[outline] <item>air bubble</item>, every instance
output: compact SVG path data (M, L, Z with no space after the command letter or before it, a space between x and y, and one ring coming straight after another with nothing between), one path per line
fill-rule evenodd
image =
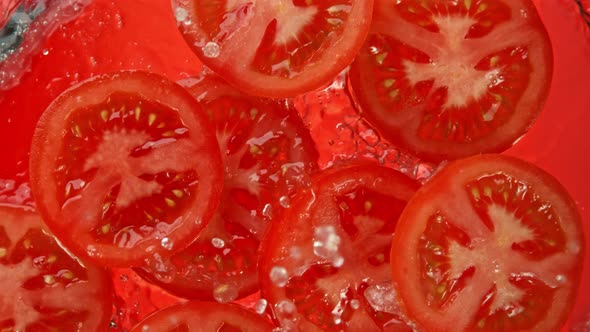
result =
M220 303L228 303L234 301L238 296L238 292L237 287L227 284L220 284L215 287L213 291L213 296L216 301Z
M270 219L272 219L272 206L270 204L266 204L263 209L262 214L266 217Z
M284 330L290 331L295 330L298 322L299 318L297 314L297 309L293 302L287 300L283 300L275 305L275 313L277 318Z
M208 42L202 49L203 55L208 58L216 58L219 56L220 52L220 47L217 43L213 42Z
M271 280L276 286L280 288L285 287L288 281L288 274L287 270L283 267L279 266L276 266L271 269L269 276Z
M175 10L175 17L178 23L183 22L184 22L187 20L188 16L188 11L185 9L181 7L177 7Z
M284 208L289 208L290 206L290 201L289 197L285 196L281 196L279 200L280 205Z
M258 314L263 315L265 312L268 305L268 301L265 299L261 299L256 303L255 308L255 310Z
M148 325L144 325L142 328L142 332L149 332L150 330L150 326Z
M360 308L360 301L356 299L354 299L350 301L350 305L352 309L356 310Z
M332 260L332 265L337 268L339 268L343 266L345 260L343 259L345 258L339 255Z
M161 241L161 245L164 249L168 250L172 250L173 248L173 241L168 238L169 237L164 237Z
M556 281L562 284L565 284L567 282L567 278L566 276L562 274L558 274L555 279L556 279Z
M225 244L224 240L223 240L219 238L213 238L212 237L211 242L214 247L219 249L224 248Z

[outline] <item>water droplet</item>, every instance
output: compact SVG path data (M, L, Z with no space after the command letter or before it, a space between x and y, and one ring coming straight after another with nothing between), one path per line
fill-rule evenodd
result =
M49 50L48 49L44 49L42 52L42 54L46 56L47 55L49 54Z
M217 43L213 42L208 42L202 49L203 55L208 58L216 58L219 56L220 52L220 47Z
M332 265L337 268L338 268L342 267L345 261L343 257L339 255L335 257L334 258L332 261Z
M284 287L287 283L289 277L286 268L279 266L274 266L271 270L269 274L269 276L271 280L276 286L280 288Z
M266 217L270 219L272 219L272 206L270 204L266 204L263 209L262 214Z
M173 241L168 238L169 237L164 237L161 241L161 245L164 249L168 250L172 250L174 245Z
M255 306L255 310L258 314L262 315L265 312L268 305L268 301L264 299L260 299L256 304Z
M339 246L341 241L340 237L336 233L336 229L332 226L323 226L321 227L317 227L314 231L314 240L313 244L314 250L314 254L319 257L324 258L334 263L334 261L341 264L344 262L339 260L343 257L339 254Z
M567 278L566 276L562 274L558 274L555 279L556 279L556 281L562 284L566 283L567 282Z
M215 287L213 291L213 296L216 301L220 303L227 303L231 302L237 298L238 296L238 292L237 287L227 284L220 284Z
M222 239L218 238L213 238L212 237L211 242L214 247L219 249L224 248L225 244L225 243Z
M278 320L284 329L289 331L294 330L297 325L299 318L297 314L297 309L295 305L291 301L287 300L283 300L275 305L275 313Z
M290 200L288 196L281 196L279 200L280 205L284 208L289 208L290 206Z
M148 325L143 325L142 330L142 332L149 332L150 330L150 326Z

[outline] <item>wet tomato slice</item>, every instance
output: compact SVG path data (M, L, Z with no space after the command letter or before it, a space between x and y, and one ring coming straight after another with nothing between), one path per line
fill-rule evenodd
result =
M223 179L220 155L212 127L193 97L179 86L157 75L140 72L121 72L91 79L64 92L48 108L39 121L32 144L30 169L32 191L42 216L49 227L65 246L76 254L107 266L133 266L143 264L159 264L162 257L185 248L208 223L218 205Z
M215 128L223 161L225 176L224 190L218 211L207 227L189 248L166 260L159 270L149 269L138 269L139 274L178 296L195 299L214 300L228 302L255 292L258 288L257 262L259 242L271 220L280 217L297 188L308 182L308 175L316 169L318 156L309 133L296 112L287 102L247 96L234 89L215 75L206 74L197 78L186 80L182 83L199 101Z
M321 0L305 1L301 0L249 1L174 0L173 4L179 28L188 44L199 57L201 61L237 88L250 94L269 97L287 97L313 90L327 84L353 61L366 37L372 16L373 0Z
M165 308L154 313L149 316L132 329L131 332L187 332L191 331L232 332L268 332L273 331L274 326L261 316L242 307L232 304L222 304L214 302L186 302Z
M263 242L260 257L260 274L262 295L269 303L278 322L287 330L312 331L382 331L413 331L406 323L399 309L392 283L389 262L392 236L399 216L418 186L414 181L391 169L373 165L346 165L320 173L313 178L311 188L300 193L283 219L273 223Z
M557 331L564 323L572 306L579 282L584 248L581 218L574 202L557 180L531 164L514 158L498 155L482 155L448 164L420 189L408 204L400 219L393 241L391 257L394 281L408 316L417 323L418 327L430 331Z
M104 331L108 328L112 307L112 292L109 274L105 271L87 264L83 265L59 246L55 238L46 231L40 217L29 208L0 204L0 331L42 332L63 331Z
M375 14L370 34L350 72L351 85L362 112L390 141L426 159L434 160L455 159L484 152L497 152L507 149L527 131L543 108L552 78L553 57L549 38L532 2L528 0L486 0L434 1L404 0L397 1L379 0L375 2Z

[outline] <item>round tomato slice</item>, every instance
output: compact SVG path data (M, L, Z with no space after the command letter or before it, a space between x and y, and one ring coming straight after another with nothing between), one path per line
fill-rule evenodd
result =
M204 63L237 88L250 94L271 97L289 97L318 88L326 84L353 61L368 33L373 7L373 0L369 0L257 1L242 0L234 1L174 0L173 5L180 30L188 44Z
M485 152L503 151L516 142L530 127L542 109L549 91L553 62L551 42L531 0L463 0L459 1L379 0L375 4L375 15L369 37L355 61L350 72L350 82L363 114L391 141L423 158L431 160L455 159Z
M273 331L274 326L267 321L261 316L235 304L226 304L202 302L187 302L168 307L153 313L132 329L131 332L186 332L191 331L214 332L258 332Z
M317 153L309 133L295 111L287 103L243 95L214 75L205 75L184 82L191 94L197 98L215 127L224 165L225 182L220 205L214 218L190 247L165 261L165 265L157 270L151 269L138 269L139 274L178 296L188 298L228 302L256 292L258 288L257 262L259 242L271 220L279 218L298 187L305 184L307 176L317 168Z
M63 331L87 331L103 332L108 328L112 309L112 291L109 275L106 271L86 264L82 265L77 259L69 255L45 229L40 217L29 209L17 206L0 204L0 331L42 332Z
M197 102L181 87L157 75L140 72L122 72L91 79L64 92L50 105L39 121L32 144L30 169L32 191L42 216L50 228L68 249L78 255L108 266L133 266L145 263L159 265L163 257L186 247L208 223L217 206L222 188L223 176L220 156L213 130Z
M418 186L413 180L391 169L373 165L349 165L326 171L313 178L311 189L301 193L284 218L273 223L262 244L259 264L262 294L271 306L277 320L286 330L313 331L412 331L401 316L391 278L389 263L392 236L399 216Z
M484 155L450 163L440 171L411 199L401 217L393 239L391 260L394 281L407 315L426 331L558 331L566 319L575 297L580 277L584 248L581 218L573 200L556 179L529 163L501 155Z

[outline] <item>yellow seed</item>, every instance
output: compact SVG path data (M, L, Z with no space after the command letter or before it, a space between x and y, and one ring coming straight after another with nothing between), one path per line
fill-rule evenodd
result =
M165 201L168 207L174 207L176 206L176 202L173 200L169 198L165 198Z
M256 145L250 145L250 149L249 150L251 154L257 154L261 153L261 152L260 148Z
M485 319L480 319L482 320L479 320L477 324L478 328L484 328L485 324Z
M160 129L165 127L166 125L166 123L165 122L161 122L156 128Z
M385 260L385 255L381 253L379 254L378 254L374 257L376 258L378 262L383 263Z
M481 3L478 7L477 12L476 10L476 14L479 14L487 9L488 7L486 3Z
M78 124L74 124L72 128L72 133L77 137L82 137L81 129L79 125Z
M255 108L254 108L250 110L250 115L251 119L257 118L255 117L257 116L259 111Z
M477 201L480 199L480 193L478 189L478 188L473 187L475 188L473 188L471 189L471 193L474 199Z
M66 270L68 271L63 272L61 276L65 279L72 280L74 277L74 273L72 271Z
M152 126L156 119L156 114L152 113L150 114L149 114L148 118L148 122L149 126Z
M492 56L494 57L490 58L490 67L496 67L496 66L499 62L500 61L500 57L498 56Z
M384 81L384 87L389 88L391 88L394 84L397 81L394 79L388 79Z
M379 65L382 65L384 61L388 54L388 53L384 52L386 53L381 53L376 56L376 60Z
M491 198L492 194L492 189L489 187L484 187L484 196L486 196L490 198Z
M508 202L509 194L508 192L504 191L503 193L503 197L505 202Z
M43 277L45 284L50 285L54 284L55 282L55 278L51 275L44 275Z
M272 156L276 155L279 151L279 149L275 146L273 146L270 151L270 155Z
M396 90L393 90L388 94L391 99L395 99L397 98L399 94L399 90L398 89L394 89Z
M163 133L162 136L163 137L172 137L176 134L175 133L174 131L167 131Z
M3 247L0 247L0 258L4 258L7 254L7 249Z
M102 110L100 113L100 115L103 121L106 122L108 121L109 116L109 112L106 110Z
M465 7L468 9L470 9L472 2L471 0L464 0Z
M57 256L53 255L50 255L47 259L47 263L51 264L52 263L56 262L57 260Z
M546 239L545 241L549 246L554 247L555 247L557 243L554 240L550 239Z
M149 221L153 221L154 219L154 217L146 211L144 211L144 215L146 216Z
M110 230L111 228L110 224L106 224L101 227L101 231L103 234L107 234Z
M436 292L439 294L443 294L446 290L446 285L444 284L439 285L436 289Z
M182 198L184 196L184 192L181 190L176 189L172 190L172 193L178 198Z
M364 206L365 212L369 212L372 208L372 202L370 201L365 201Z
M31 241L30 239L26 239L23 241L23 245L25 249L30 249L32 246Z
M137 121L139 121L141 114L141 107L137 106L134 113L135 113L135 117Z

